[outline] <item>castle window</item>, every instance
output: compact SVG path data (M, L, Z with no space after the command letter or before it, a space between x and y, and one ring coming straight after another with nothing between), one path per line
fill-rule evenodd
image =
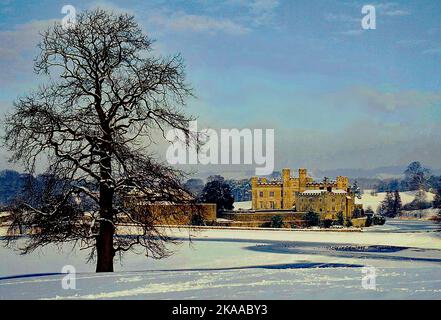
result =
M264 197L264 193L261 191L259 194L260 197Z
M274 192L270 192L270 197L274 197L275 193Z
M263 202L260 202L260 208L263 209L264 207Z
M272 200L270 203L270 208L273 209L275 208L275 204Z

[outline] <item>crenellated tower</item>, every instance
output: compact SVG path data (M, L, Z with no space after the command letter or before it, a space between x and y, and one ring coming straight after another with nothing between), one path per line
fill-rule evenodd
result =
M307 169L305 168L301 168L298 170L299 174L299 192L302 192L306 190L307 188L307 180L308 182L307 175Z
M291 209L293 205L293 196L291 180L291 170L288 168L283 168L282 171L282 209Z

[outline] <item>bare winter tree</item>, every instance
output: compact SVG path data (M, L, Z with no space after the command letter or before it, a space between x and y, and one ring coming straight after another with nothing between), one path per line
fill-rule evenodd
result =
M161 228L155 227L160 220L164 225L168 218L174 219L185 211L175 210L159 217L153 212L134 204L134 199L143 203L185 204L191 202L181 185L182 173L158 161L148 149L155 136L155 130L163 133L170 128L179 129L186 133L187 142L194 138L188 128L189 118L182 111L187 99L192 93L185 81L184 67L179 55L166 58L152 57L151 52L151 41L142 31L133 16L111 13L99 9L79 14L75 25L66 29L57 23L45 32L39 45L40 53L35 62L35 73L48 75L51 81L34 92L15 101L15 110L6 117L4 143L12 153L11 161L22 162L29 173L35 173L35 165L41 157L47 158L48 168L45 176L29 184L27 191L13 209L11 230L24 226L32 231L23 252L29 252L40 246L75 241L83 247L89 247L97 259L96 272L112 272L114 255L142 246L150 257L160 258L167 254L166 241L170 240ZM129 223L137 227L138 232L131 236L117 235L116 230L120 223Z

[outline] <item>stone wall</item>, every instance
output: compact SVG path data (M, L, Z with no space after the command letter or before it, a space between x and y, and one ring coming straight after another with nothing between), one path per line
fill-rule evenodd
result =
M302 220L305 213L304 212L282 211L278 210L276 211L262 211L245 213L229 212L219 214L219 218L227 219L234 221L262 221L260 222L271 221L272 216L281 216L284 221L289 221Z
M361 218L351 219L351 220L353 227L365 227L366 222L367 218L365 217Z
M138 219L142 220L145 219L149 219L154 225L187 225L191 224L193 216L197 215L200 216L201 220L208 223L215 222L217 217L216 204L172 204L174 205L166 204L151 204L147 205L138 206L139 213ZM128 220L124 222L130 223L130 221Z

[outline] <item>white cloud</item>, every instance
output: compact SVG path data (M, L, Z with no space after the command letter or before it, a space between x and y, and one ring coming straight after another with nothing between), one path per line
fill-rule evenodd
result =
M236 23L229 19L219 19L208 16L202 15L187 14L182 12L174 14L168 15L161 13L157 13L149 16L148 22L173 31L181 31L204 32L212 33L212 34L220 32L237 35L241 35L250 32L248 28Z
M279 0L227 0L213 4L211 1L201 0L201 4L205 6L201 12L196 13L192 13L185 11L174 11L170 8L164 8L149 14L147 21L149 24L158 26L167 30L179 32L191 32L215 34L220 33L235 35L242 35L250 32L255 28L263 25L267 26L273 23L276 14L275 10L280 6ZM227 18L223 16L223 10L228 10L234 13Z
M428 42L428 40L422 39L409 39L405 40L399 40L395 43L398 45L405 47L413 47L422 45Z
M441 54L441 47L437 47L439 48L433 48L424 50L422 53L425 54Z
M354 30L349 30L336 33L343 36L357 36L363 34L365 30L361 29L352 29Z
M401 8L400 5L394 2L388 2L384 3L374 4L379 13L388 16L406 16L411 14L409 10L407 9Z
M253 16L253 20L256 25L268 24L274 19L275 15L275 10L280 4L278 0L255 0L249 4L250 9Z
M0 74L0 84L9 84L17 82L23 83L25 79L30 79L33 71L33 62L32 60L36 54L36 47L39 42L41 37L39 33L47 28L57 20L53 19L51 20L36 20L23 24L17 25L8 30L0 31L0 41L1 45L0 50L0 70L3 70ZM20 78L20 81L15 80Z
M88 8L91 9L100 8L104 10L113 12L117 14L123 14L127 13L128 14L135 15L135 11L134 10L123 7L121 7L111 2L103 0L99 0L97 1L93 1L89 3L88 4Z
M223 4L231 8L235 8L237 12L237 17L248 25L254 27L258 27L264 25L270 25L274 24L275 19L276 15L276 10L280 5L280 0L225 0Z
M337 22L354 23L352 22L360 23L361 20L360 17L355 17L348 15L344 14L326 13L324 17L325 17L325 20L332 22Z
M417 108L421 108L439 104L441 104L441 92L428 92L413 90L406 90L394 92L383 91L368 87L360 86L348 88L334 95L333 99L336 105L342 106L346 105L352 107L357 106L373 110L384 112L394 112L402 109Z
M388 11L385 11L384 14L388 16L405 16L410 15L410 12L406 10L392 10Z
M33 49L40 40L39 32L45 29L55 22L55 20L36 20L23 24L17 25L13 28L9 30L0 31L0 42L2 45L0 48L0 55L2 59L7 58L5 59L15 58L18 52L23 51L29 51Z

